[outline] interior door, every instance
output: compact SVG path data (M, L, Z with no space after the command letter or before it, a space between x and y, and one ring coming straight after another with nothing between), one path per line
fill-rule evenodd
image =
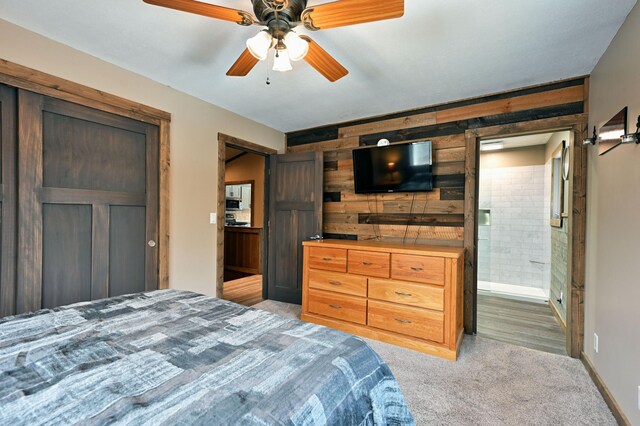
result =
M300 153L271 156L270 165L271 175L269 211L269 260L268 299L290 303L301 304L302 296L302 265L303 257L302 242L322 233L323 169L323 156L321 151L316 153Z
M0 84L0 317L15 314L15 274L16 260L15 256L16 246L16 147L17 143L16 128L16 90Z
M22 312L154 289L158 288L158 258L156 244L158 234L159 184L158 157L159 127L75 104L20 90L18 94L18 211L20 220L18 225L17 312Z

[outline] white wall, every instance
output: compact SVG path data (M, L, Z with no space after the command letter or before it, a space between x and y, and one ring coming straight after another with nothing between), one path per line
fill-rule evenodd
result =
M618 147L601 157L597 156L597 148L591 146L589 158L586 278L586 311L585 352L632 424L640 425L640 411L638 407L638 388L640 381L640 145ZM592 73L590 97L590 125L600 127L622 108L629 105L629 126L635 129L636 118L640 112L640 56L637 51L640 40L640 4L636 4L623 26ZM593 350L593 333L599 334L599 354Z
M279 150L284 151L284 134L240 116L123 69L4 21L0 19L0 58L101 90L172 113L171 131L170 208L170 287L215 295L216 225L209 225L209 212L215 212L217 204L217 133L221 132ZM228 78L224 76L212 76L212 78Z

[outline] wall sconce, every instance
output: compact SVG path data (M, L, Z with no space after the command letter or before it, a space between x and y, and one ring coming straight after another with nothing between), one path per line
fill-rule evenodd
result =
M635 133L631 133L627 134L621 136L621 143L624 144L631 144L635 143L636 144L640 143L640 115L638 118L637 127Z
M583 141L583 145L595 145L598 139L597 131L596 130L596 126L594 126L593 131L593 135L590 137L585 138Z

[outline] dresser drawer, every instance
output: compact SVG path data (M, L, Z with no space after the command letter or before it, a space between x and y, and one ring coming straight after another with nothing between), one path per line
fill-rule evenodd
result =
M445 279L445 259L439 257L399 254L392 254L391 277L394 279L420 282L438 285L444 285Z
M353 250L349 250L348 257L348 273L364 275L375 277L389 278L390 260L390 253L385 253Z
M367 278L360 276L351 275L342 273L314 270L309 270L309 287L315 289L330 291L358 296L362 297L366 297L367 293Z
M444 311L444 288L421 284L417 284L408 282L374 279L370 279L368 286L368 298L375 299L423 308L441 311Z
M368 315L368 324L369 326L440 343L444 343L444 314L437 312L431 311L379 301L369 300Z
M342 249L319 247L311 247L310 249L309 264L310 268L317 269L341 272L347 272L347 250Z
M308 290L308 308L309 312L333 318L365 325L367 313L367 303L366 299L337 293L311 289Z

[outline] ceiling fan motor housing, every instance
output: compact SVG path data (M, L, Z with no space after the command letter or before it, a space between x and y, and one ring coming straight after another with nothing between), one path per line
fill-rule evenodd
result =
M278 17L282 20L287 21L288 25L288 29L295 27L296 23L300 21L300 17L307 4L307 0L288 0L287 7L278 11ZM262 22L269 24L270 22L275 20L275 13L273 8L268 5L274 1L256 0L252 0L255 16ZM272 28L270 24L268 28Z

